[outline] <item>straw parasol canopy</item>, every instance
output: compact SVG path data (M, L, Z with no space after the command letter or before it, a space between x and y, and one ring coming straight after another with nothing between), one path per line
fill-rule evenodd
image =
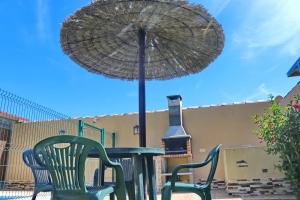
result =
M209 15L204 8L199 5L188 4L186 1L161 1L149 0L145 1L137 0L99 0L78 10L64 22L61 31L61 44L64 52L72 58L77 63L88 70L108 77L131 80L139 79L138 66L138 48L139 46L137 36L138 30L142 28L146 31L145 56L145 80L159 79L160 80L169 79L199 72L209 65L222 51L224 43L224 35L221 27L212 16Z
M224 35L221 27L212 16L209 15L204 8L199 5L190 4L186 1L170 0L98 0L78 10L64 22L61 31L61 44L64 52L77 63L91 72L98 73L108 77L129 80L139 80L139 112L140 146L146 146L145 82L145 80L151 80L155 79L162 80L169 79L199 72L209 65L222 51L224 44Z

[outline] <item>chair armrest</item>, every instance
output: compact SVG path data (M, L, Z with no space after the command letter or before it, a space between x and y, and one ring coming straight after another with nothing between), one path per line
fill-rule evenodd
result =
M106 166L110 167L114 169L116 173L116 186L115 184L116 189L116 193L118 200L121 197L125 197L126 195L126 191L125 178L122 165L120 163L111 161L108 157L105 151L105 156L104 156L101 158L103 162L104 166Z
M105 149L98 146L95 146L98 152L99 152L100 158L105 166L107 166L113 168L116 172L116 191L117 189L118 193L122 193L125 197L126 193L125 187L126 189L125 181L125 177L123 171L122 165L120 163L111 161L108 157L106 153Z
M173 189L175 185L176 180L178 172L183 169L198 168L202 167L207 165L211 160L210 159L203 162L199 163L194 163L182 164L178 165L174 168L172 172L171 183L171 189Z
M114 163L116 164L109 166L114 169L116 173L116 187L121 188L119 187L125 188L125 178L122 166L120 163Z

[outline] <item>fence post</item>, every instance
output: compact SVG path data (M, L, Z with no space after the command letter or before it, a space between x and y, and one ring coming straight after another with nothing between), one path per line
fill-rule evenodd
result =
M83 137L84 135L84 122L81 120L79 120L78 123L78 136L79 136Z

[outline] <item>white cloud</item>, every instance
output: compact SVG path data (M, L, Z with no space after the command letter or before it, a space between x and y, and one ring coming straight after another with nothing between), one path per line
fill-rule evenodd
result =
M299 10L300 6L300 0L250 0L252 1L244 1L249 3L245 18L241 26L233 36L233 41L235 45L246 47L245 58L252 58L251 54L256 54L268 48L277 47L281 47L281 53L289 55L295 55L300 53L300 14Z
M254 92L245 98L246 100L250 100L265 99L269 97L269 95L274 94L274 92L267 88L265 84L266 83L263 83L261 84L256 88Z
M216 17L220 14L221 14L223 10L227 7L232 0L206 0L202 1L202 2L209 11L209 13L210 13L215 17Z
M36 11L37 19L36 26L37 30L37 34L39 38L39 39L44 40L48 39L50 35L50 23L49 16L48 1L46 0L37 0L37 7Z
M212 11L211 11L214 17L218 16L228 5L231 1L232 0L211 0L212 4L213 2L213 7Z
M277 64L273 65L268 68L267 68L265 72L268 73L270 73L278 69L281 65L280 64Z

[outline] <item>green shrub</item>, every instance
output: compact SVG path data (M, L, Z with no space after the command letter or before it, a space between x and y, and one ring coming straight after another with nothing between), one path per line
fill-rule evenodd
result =
M271 107L267 110L260 116L255 116L255 122L258 127L256 133L261 141L266 143L266 150L269 154L278 155L281 161L279 165L275 166L284 173L286 177L290 181L298 199L300 199L300 102L300 97L296 96L294 101L287 106L279 106L271 96Z

